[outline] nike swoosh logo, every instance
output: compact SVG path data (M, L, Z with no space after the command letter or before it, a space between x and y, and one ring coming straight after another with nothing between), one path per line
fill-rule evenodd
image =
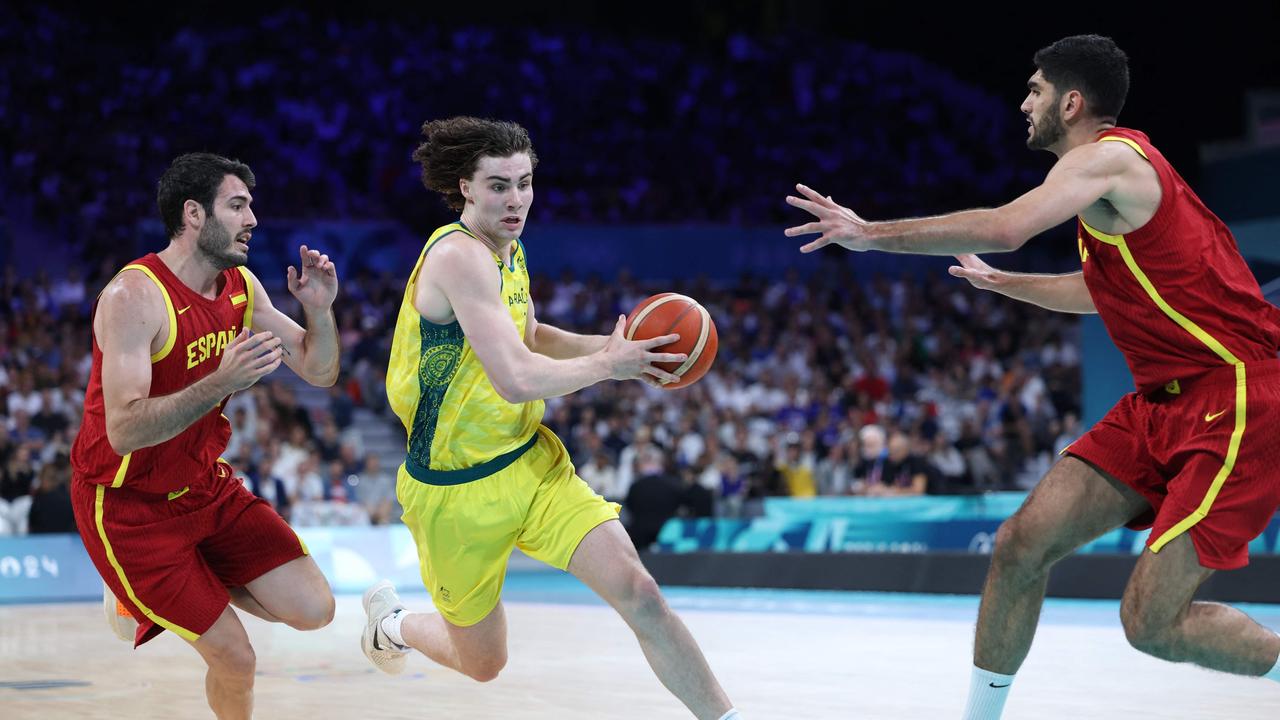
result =
M172 501L173 500L187 493L190 489L189 485L178 491L168 492L168 500Z
M1009 687L1012 683L1008 684L998 685L994 683L989 683L990 688L998 688L996 689Z
M1211 422L1222 415L1227 411L1224 410L1217 413L1209 414L1207 413L1204 417L1205 422Z
M176 314L180 316L190 309L191 305L189 305L179 310L178 310Z

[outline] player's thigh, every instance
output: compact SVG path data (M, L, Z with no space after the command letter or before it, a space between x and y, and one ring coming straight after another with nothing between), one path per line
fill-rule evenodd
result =
M493 475L460 485L442 486L423 483L408 475L401 467L397 493L403 507L403 519L416 545L422 580L441 616L452 626L471 627L486 619L498 604L509 558L524 519L531 491L518 482L517 462Z
M1157 553L1147 549L1141 555L1126 587L1121 604L1121 614L1127 635L1137 639L1148 638L1172 627L1181 613L1187 608L1200 585L1212 575L1213 570L1202 566L1189 534L1183 534L1173 539Z
M308 555L293 559L269 571L247 583L244 587L262 607L274 616L294 626L310 629L324 626L332 619L334 608L334 599L328 582L312 557Z
M557 437L545 428L539 428L542 436L521 465L525 482L536 483L536 492L531 501L517 544L526 554L561 570L567 569L584 539L596 528L618 518L619 505L605 500L593 491L575 472L566 450ZM627 538L626 545L632 555L636 553Z
M219 579L229 587L245 586L272 571L307 555L306 547L298 535L265 501L255 496L238 483L228 483L217 490L217 496L214 501L215 525L213 532L198 545L198 549ZM310 577L314 581L320 572L313 563L302 563L295 566L300 577ZM305 573L305 568L314 568L314 574Z
M451 641L465 669L474 669L477 664L488 664L494 667L493 675L505 665L507 656L508 625L503 604L499 600L482 619L472 625L464 626L454 625L446 620L445 625Z
M1148 511L1150 506L1144 497L1124 483L1102 470L1077 457L1069 455L1060 459L1032 491L1017 512L1002 525L997 542L1006 551L1026 552L1048 561L1057 560L1084 544Z
M210 528L201 500L188 493L174 502L120 488L75 487L72 501L86 505L76 510L93 519L80 528L85 548L111 591L140 623L139 642L145 642L166 629L189 641L195 640L214 624L228 604L229 595L194 544Z
M615 519L600 524L586 534L573 554L567 570L612 605L618 606L633 602L642 602L655 599L658 591L656 584L640 560L633 544L619 520Z

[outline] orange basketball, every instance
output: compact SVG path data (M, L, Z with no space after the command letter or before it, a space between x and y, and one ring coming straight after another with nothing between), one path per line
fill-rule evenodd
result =
M714 360L718 347L718 334L709 313L695 300L677 293L662 293L645 299L629 314L625 327L625 337L630 340L642 340L674 333L680 335L680 339L673 343L655 348L655 352L685 353L689 356L684 363L656 363L657 366L681 377L679 381L665 385L663 389L675 389L687 386L698 380L707 372Z

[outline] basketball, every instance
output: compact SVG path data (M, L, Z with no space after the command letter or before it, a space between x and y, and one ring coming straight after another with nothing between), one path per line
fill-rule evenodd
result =
M664 385L664 389L676 389L688 386L702 377L712 365L718 349L718 337L714 323L706 309L689 297L675 293L663 293L644 299L628 316L625 328L625 337L630 340L642 340L674 333L680 335L680 339L673 343L655 348L654 352L684 353L689 357L682 363L656 363L656 366L679 376L679 381Z

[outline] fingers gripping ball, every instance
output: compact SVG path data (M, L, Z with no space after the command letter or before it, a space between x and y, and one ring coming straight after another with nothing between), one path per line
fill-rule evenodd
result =
M712 365L718 349L718 335L710 314L695 300L677 293L663 293L648 298L640 303L629 315L625 327L625 337L630 340L642 340L673 333L681 336L677 342L655 348L654 352L681 353L689 355L684 363L656 363L657 366L680 377L679 381L665 385L663 389L675 389L687 386L701 378Z

